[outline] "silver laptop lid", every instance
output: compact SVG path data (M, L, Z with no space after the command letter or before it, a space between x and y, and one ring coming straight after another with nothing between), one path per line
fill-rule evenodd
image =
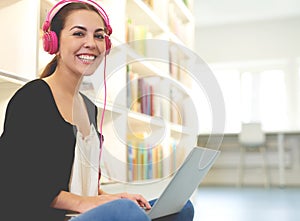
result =
M203 179L214 163L216 159L219 155L221 151L200 147L194 147L188 155L185 160L177 171L174 175L172 179L148 213L149 217L152 219L165 216L179 212L184 206Z

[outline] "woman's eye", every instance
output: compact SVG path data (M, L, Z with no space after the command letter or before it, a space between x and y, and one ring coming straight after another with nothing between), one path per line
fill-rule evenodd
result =
M97 33L96 35L95 33L95 38L100 39L104 39L105 35L106 34L101 33Z
M84 36L84 33L80 32L76 32L72 34L75 36Z

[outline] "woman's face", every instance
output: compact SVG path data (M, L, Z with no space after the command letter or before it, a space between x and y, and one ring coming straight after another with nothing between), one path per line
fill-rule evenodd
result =
M95 70L102 60L104 56L105 52L105 40L104 23L101 17L96 12L85 10L79 10L71 13L66 19L65 26L61 31L59 53L60 60L59 61L59 66L65 71L70 71L76 74L83 75L89 75ZM91 66L94 68L91 71Z

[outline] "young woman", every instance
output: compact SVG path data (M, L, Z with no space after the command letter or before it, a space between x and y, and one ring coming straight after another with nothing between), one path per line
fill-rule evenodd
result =
M55 221L64 220L67 211L72 211L81 214L71 219L75 221L112 220L144 221L149 219L143 209L150 209L151 207L148 201L141 195L124 193L116 194L109 194L102 191L98 186L99 176L99 158L90 159L86 162L82 162L81 153L88 139L88 152L99 154L102 137L97 130L97 108L88 98L79 92L79 87L84 74L92 74L91 66L105 57L110 46L108 37L112 31L105 13L99 5L89 0L81 1L77 0L69 1L62 0L54 8L58 11L44 23L44 48L51 54L55 54L54 58L45 69L40 78L29 82L16 92L9 102L6 113L3 133L0 138L0 164L1 184L0 188L1 212L3 217L9 216L9 220L48 220ZM86 168L82 168L82 163L94 162L89 172L85 174ZM186 211L189 211L189 221L193 216L193 208L190 203ZM92 180L87 186L82 177ZM186 217L186 212L181 215Z

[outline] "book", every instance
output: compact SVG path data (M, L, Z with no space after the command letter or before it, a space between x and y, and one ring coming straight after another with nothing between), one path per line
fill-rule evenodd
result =
M138 97L138 82L139 76L138 74L133 72L130 65L127 65L127 70L126 74L127 82L127 89L126 87L127 95L127 108L133 111L138 112L140 111L140 103Z
M134 180L134 170L133 166L134 168L134 164L133 160L134 162L133 147L131 141L128 141L127 148L127 169L128 167L127 172L127 180L130 182Z

